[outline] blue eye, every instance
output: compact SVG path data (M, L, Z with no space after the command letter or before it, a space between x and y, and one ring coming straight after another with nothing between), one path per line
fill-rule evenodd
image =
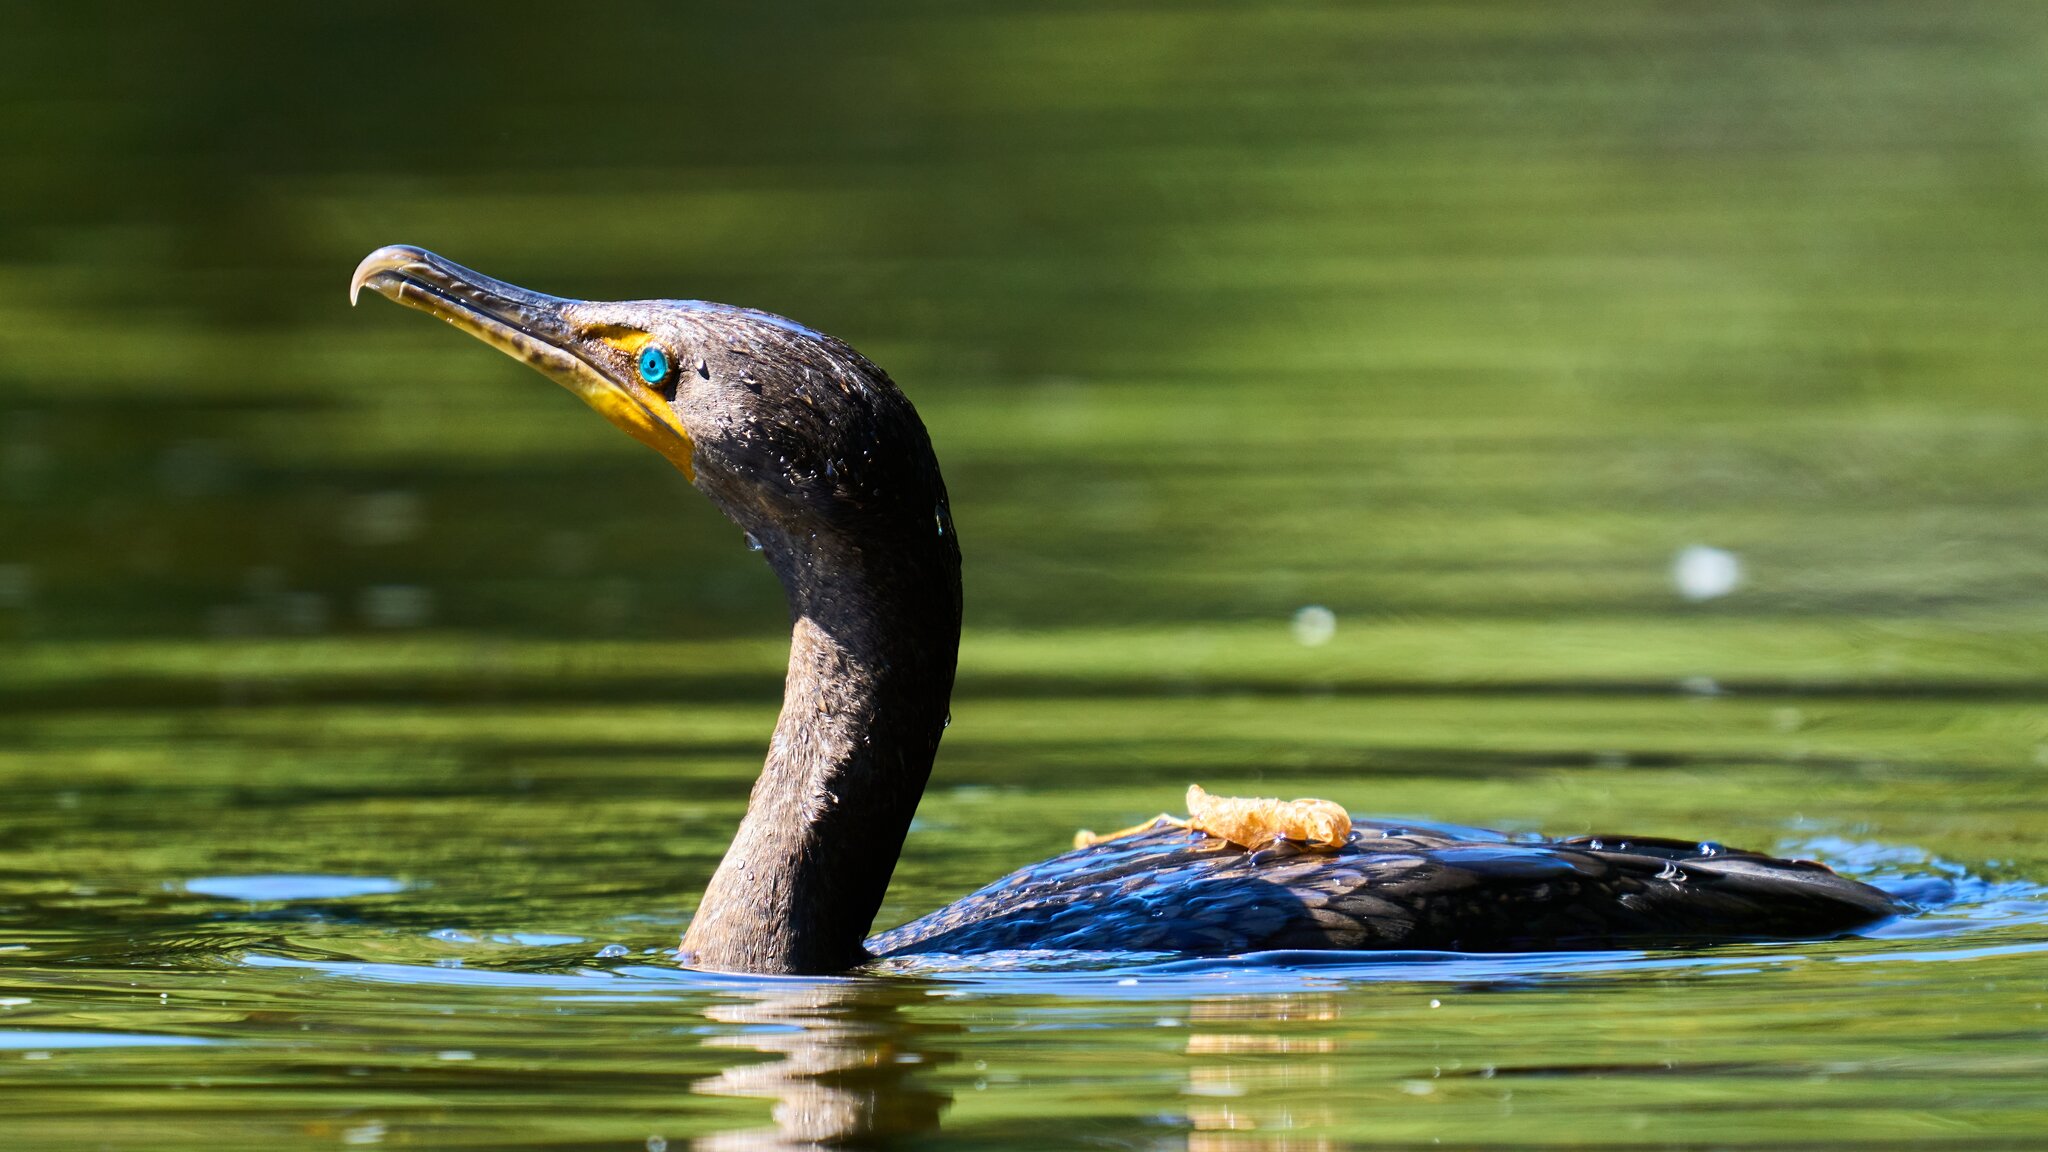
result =
M660 385L670 375L670 362L666 354L658 347L649 344L638 356L638 370L642 380L651 385Z

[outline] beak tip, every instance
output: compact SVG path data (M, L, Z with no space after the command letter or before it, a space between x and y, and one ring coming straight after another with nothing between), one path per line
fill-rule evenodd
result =
M380 274L397 271L431 256L425 250L413 245L388 245L372 252L359 263L352 276L349 287L349 299L352 307L356 305L362 288Z

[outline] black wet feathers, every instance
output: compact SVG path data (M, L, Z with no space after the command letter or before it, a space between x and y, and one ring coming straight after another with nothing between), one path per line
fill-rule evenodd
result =
M1114 950L1214 955L1269 949L1389 949L1491 951L1673 946L1719 941L1839 934L1901 910L1887 895L1816 865L1681 841L1606 837L1551 841L1480 839L1470 830L1364 822L1338 852L1254 852L1185 830L1163 828L1083 847L1021 870L939 911L867 941L877 956L907 953L973 953L1018 949Z

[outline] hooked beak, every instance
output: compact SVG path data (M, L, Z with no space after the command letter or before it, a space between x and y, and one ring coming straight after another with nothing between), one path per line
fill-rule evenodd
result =
M595 339L573 320L569 311L581 302L529 291L482 275L416 246L394 245L375 250L359 264L349 284L352 305L364 286L402 304L438 317L540 371L573 392L619 428L657 451L694 481L693 441L666 399L631 374L608 371L589 353Z

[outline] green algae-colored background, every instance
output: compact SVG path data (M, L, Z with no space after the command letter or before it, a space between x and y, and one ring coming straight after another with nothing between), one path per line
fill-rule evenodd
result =
M0 1126L20 1148L765 1146L851 1130L930 1147L2017 1147L2048 1128L2048 992L2037 887L2048 874L2048 14L2033 3L725 5L14 6L0 22L0 913ZM1881 938L1582 972L1455 969L1152 983L887 980L788 988L664 978L657 970L737 816L775 709L784 611L759 558L667 466L524 368L382 300L346 307L346 274L373 247L402 240L559 295L705 297L780 311L849 339L896 375L933 430L967 556L968 630L954 724L882 922L896 923L1097 828L1174 806L1184 788L1330 795L1358 811L1569 833L1617 827L1819 855L1867 875L1956 873L1964 903ZM254 903L189 890L196 878L277 873L392 878L401 892ZM1673 563L1696 545L1735 554L1741 579L1725 596L1682 596ZM1327 642L1304 646L1290 624L1307 605L1335 615Z

